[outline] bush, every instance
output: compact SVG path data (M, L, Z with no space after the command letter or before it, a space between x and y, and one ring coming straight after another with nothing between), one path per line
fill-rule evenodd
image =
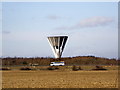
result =
M12 70L10 68L6 67L4 68L0 68L0 70Z
M58 66L55 66L55 69L59 69Z
M78 68L77 66L73 65L72 71L73 70L74 71L83 70L80 65Z
M76 67L74 64L72 70L74 71L78 71L77 65Z
M50 66L46 69L50 70L54 70L56 69L52 66Z
M60 69L56 66L50 66L46 69L51 70L53 70Z
M94 69L91 70L108 70L106 69L101 66L96 66L96 68Z
M84 70L80 67L82 66L79 66L79 70Z
M28 67L24 67L19 70L32 70L32 69Z

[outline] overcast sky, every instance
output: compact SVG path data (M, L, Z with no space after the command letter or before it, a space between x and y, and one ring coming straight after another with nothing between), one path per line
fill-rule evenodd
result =
M47 36L56 35L68 35L69 38L64 49L62 57L81 56L86 56L91 55L99 57L112 58L117 58L118 52L118 28L117 24L118 20L118 3L116 2L74 2L76 3L70 2L45 2L47 3L39 2L29 2L17 3L13 2L7 3L9 2L4 2L2 8L2 32L3 38L2 47L3 51L2 55L5 56L9 56L34 57L38 56L39 57L54 57L53 53L49 44L47 40Z

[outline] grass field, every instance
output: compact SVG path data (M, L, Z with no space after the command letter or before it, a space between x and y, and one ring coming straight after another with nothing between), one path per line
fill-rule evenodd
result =
M18 70L2 71L2 87L5 88L117 88L118 86L118 73L117 66L104 66L109 70L103 71L92 71L87 68L91 68L89 67L93 68L90 66L83 66L84 69L79 71L72 71L70 66L61 67L59 70L46 70L43 68L47 68L47 66L45 67L40 67L42 68L41 71L39 66L39 70L35 70L27 71Z

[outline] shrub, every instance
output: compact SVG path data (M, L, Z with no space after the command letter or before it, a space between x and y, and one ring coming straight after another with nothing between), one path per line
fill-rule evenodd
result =
M54 66L50 66L46 69L51 70L55 70L55 67Z
M80 67L82 66L79 66L79 70L84 70Z
M0 70L12 70L10 68L6 67L4 68L0 68Z
M101 66L96 66L96 68L94 69L91 70L108 70L106 69Z
M78 70L77 66L73 65L72 70L74 71L78 71Z
M58 66L55 66L55 69L59 69Z
M20 68L20 70L33 70L31 68L27 67L22 67L24 68Z
M50 70L54 70L59 69L58 66L50 66L46 69Z

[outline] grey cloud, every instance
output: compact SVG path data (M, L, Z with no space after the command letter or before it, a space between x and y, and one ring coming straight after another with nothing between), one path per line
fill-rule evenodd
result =
M54 15L49 15L51 16L47 16L48 19L53 20L60 19L61 17Z
M65 27L59 27L55 29L61 30L65 29L69 29L69 30L81 28L92 27L102 26L106 26L114 21L112 18L108 17L104 17L100 16L102 17L93 17L85 19L74 25L69 27L65 26L67 27L63 26Z
M90 17L92 18L88 18L83 20L78 24L77 25L81 27L92 27L101 26L105 26L114 21L112 18L106 17Z
M4 34L8 34L12 32L8 31L3 30L2 33Z

